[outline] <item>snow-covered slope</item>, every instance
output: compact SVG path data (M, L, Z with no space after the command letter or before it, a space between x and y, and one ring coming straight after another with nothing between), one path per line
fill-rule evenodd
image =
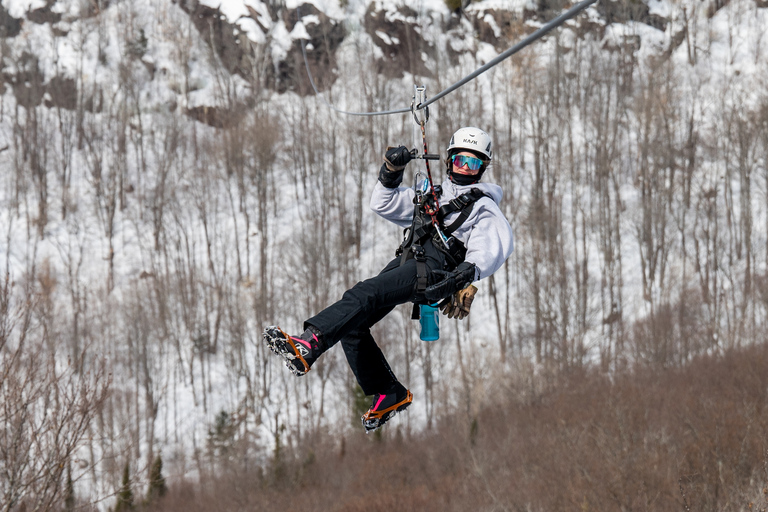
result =
M77 0L2 0L0 59L0 263L8 276L3 302L3 365L14 365L14 352L54 354L61 367L82 357L84 374L104 363L112 376L110 399L96 408L71 460L77 498L111 506L126 462L140 490L154 455L162 454L169 481L195 477L228 460L266 465L277 442L290 446L319 429L341 437L360 434L353 379L338 348L304 378L294 379L262 346L262 327L274 322L291 331L357 281L377 272L390 259L402 233L366 210L383 151L389 144L422 142L410 115L364 118L337 115L316 98L305 73L302 45L305 41L309 67L326 101L346 110L371 111L409 106L415 82L434 95L540 26L566 4L489 0L470 4L459 17L440 1L325 1L273 3L250 0L152 0L85 2ZM503 388L515 393L536 375L576 365L601 364L607 371L633 364L683 364L693 356L764 338L768 300L768 97L768 8L751 0L614 2L602 0L576 19L432 106L426 134L432 152L442 152L451 133L461 125L480 125L494 137L496 159L487 176L505 189L504 210L515 230L516 252L494 279L484 281L468 322L443 321L441 342L421 343L408 307L399 308L374 330L398 377L414 392L415 405L388 425L388 431L420 432L459 408L470 413Z

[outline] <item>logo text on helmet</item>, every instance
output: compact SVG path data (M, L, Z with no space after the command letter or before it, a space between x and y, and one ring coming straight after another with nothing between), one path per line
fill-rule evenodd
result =
M466 143L470 143L476 145L478 144L478 142L477 140L469 139L464 139L463 142Z

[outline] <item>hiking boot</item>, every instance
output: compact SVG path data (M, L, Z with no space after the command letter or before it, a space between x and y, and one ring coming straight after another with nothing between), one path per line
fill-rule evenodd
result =
M379 428L398 412L405 410L411 403L413 399L412 393L400 384L398 382L388 394L374 394L372 406L362 417L362 423L366 431L366 434Z
M297 337L289 335L276 326L269 326L264 331L263 336L266 343L271 350L282 357L290 371L298 376L306 374L317 358L322 354L324 346L321 333L314 326L309 326L302 335Z

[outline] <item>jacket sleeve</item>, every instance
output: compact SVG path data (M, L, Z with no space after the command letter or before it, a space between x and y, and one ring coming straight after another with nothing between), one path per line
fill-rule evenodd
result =
M376 182L370 202L370 208L379 215L385 219L394 223L403 228L410 226L412 221L414 208L413 201L414 191L410 188L403 187L393 188L388 188L383 186L380 182Z
M509 257L513 250L513 233L511 227L496 203L491 200L486 200L476 206L480 206L477 217L470 230L466 245L467 250L465 261L475 264L477 268L476 280L482 279L495 273Z

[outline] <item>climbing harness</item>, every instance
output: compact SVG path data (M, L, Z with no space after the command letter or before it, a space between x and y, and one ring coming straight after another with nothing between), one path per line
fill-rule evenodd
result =
M414 212L411 226L405 230L404 238L395 255L400 257L400 265L412 258L416 260L417 282L416 292L418 296L426 290L428 283L428 270L426 264L426 252L423 245L430 241L445 257L445 265L450 271L464 260L466 249L461 241L452 235L468 218L476 201L486 194L476 188L451 200L448 204L441 206L442 186L434 184L428 160L439 159L438 155L429 155L425 127L429 117L428 109L417 111L416 106L425 101L426 86L416 86L412 104L414 120L420 129L423 153L419 153L417 149L413 150L412 157L425 160L426 175L420 171L415 172L413 188L414 192ZM447 216L460 211L458 218L445 228L444 221ZM418 318L417 308L414 308L414 318Z
M414 178L414 213L411 226L406 231L404 239L395 254L401 258L400 265L404 264L408 259L413 258L416 262L417 285L416 290L418 294L422 294L426 289L428 284L428 270L426 264L426 253L423 244L433 232L441 233L440 226L438 219L440 187L434 185L429 164L430 159L439 159L438 155L429 155L428 150L425 125L429 117L428 109L417 111L416 106L425 99L426 86L415 86L411 108L415 123L420 126L421 133L423 153L419 153L416 147L412 152L412 157L425 160L426 174L416 171ZM420 176L424 179L419 183ZM414 308L415 315L418 308Z

